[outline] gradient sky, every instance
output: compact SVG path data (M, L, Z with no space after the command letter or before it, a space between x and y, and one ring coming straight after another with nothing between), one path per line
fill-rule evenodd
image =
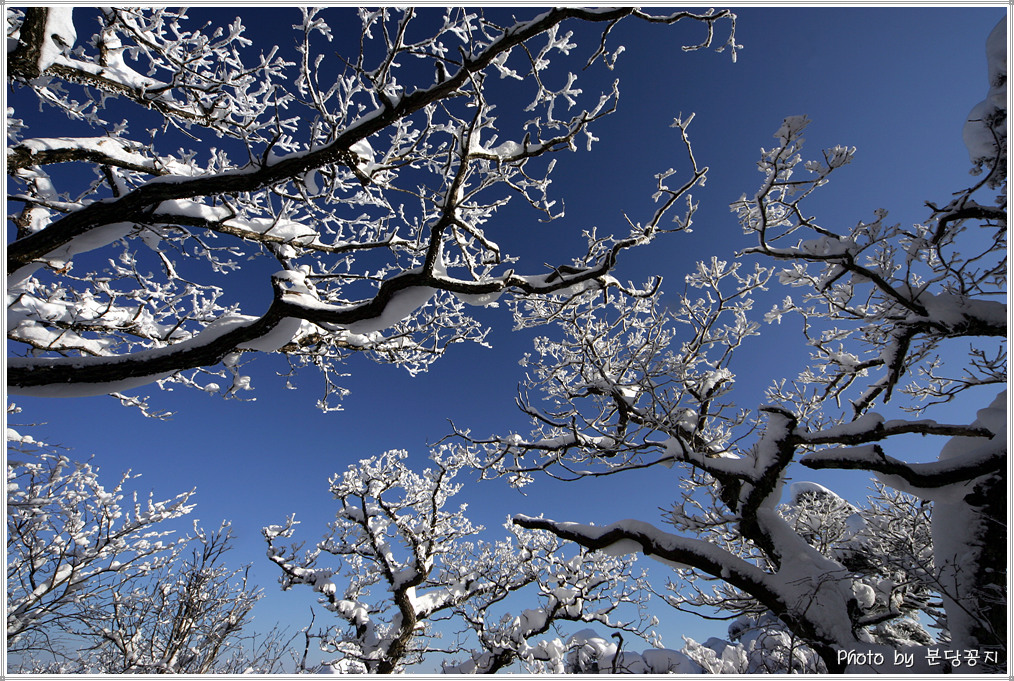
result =
M928 217L923 201L943 202L968 183L968 159L960 134L966 114L987 92L984 39L1005 13L1005 4L953 7L739 8L737 29L738 61L707 51L682 54L677 30L626 21L611 40L628 48L609 77L620 78L619 110L592 130L601 140L588 152L559 156L552 191L566 203L567 217L546 227L528 219L495 236L507 251L532 253L544 242L560 256L581 251L580 230L596 225L600 232L624 233L623 213L636 220L652 212L653 174L684 163L678 137L669 126L677 114L697 114L689 131L699 163L711 167L706 187L694 192L701 205L691 235L662 236L649 250L623 260L617 278L641 281L661 273L664 290L680 291L684 274L698 258L730 258L749 244L727 204L760 186L755 162L786 115L807 114L812 120L807 137L811 155L836 144L857 146L856 158L809 205L825 227L844 230L883 206L895 221L912 224ZM426 464L427 445L448 433L448 418L480 435L528 430L513 401L523 370L516 362L531 346L532 333L514 333L505 308L482 312L492 325L492 349L457 345L426 374L412 378L400 370L353 357L344 412L321 414L313 405L323 392L319 376L307 370L292 392L272 373L285 367L279 359L259 358L251 366L256 402L227 401L194 391L146 389L156 407L177 412L170 421L149 420L109 398L13 400L26 410L11 423L47 422L33 432L36 438L70 447L72 459L93 457L110 485L127 467L142 475L135 487L164 499L196 485L197 516L210 528L229 518L238 537L232 563L253 563L252 576L269 594L255 611L259 622L303 626L315 598L307 588L282 595L276 586L277 569L266 560L259 529L294 513L303 523L298 536L312 545L334 514L326 480L356 460L394 448L409 449L421 469ZM460 498L470 503L471 518L495 530L513 512L600 523L630 517L651 520L675 497L676 470L560 485L536 484L525 497L494 481L466 487ZM763 387L778 377L793 377L805 357L784 348L800 327L787 319L744 350L732 368L738 373L740 406L757 407ZM259 47L280 39L278 26L300 21L297 8L191 10L228 19L239 14ZM687 618L657 603L666 645L679 649L683 632L699 640L724 633L725 626ZM868 484L860 474L814 472L807 477L860 501ZM954 419L970 421L978 404L956 405ZM581 86L593 90L598 72L582 75ZM579 54L586 55L595 45L578 34ZM561 257L546 255L528 263L559 262ZM35 108L19 113L32 126ZM537 10L516 10L521 19ZM771 302L756 305L762 315ZM934 457L933 446L920 455Z

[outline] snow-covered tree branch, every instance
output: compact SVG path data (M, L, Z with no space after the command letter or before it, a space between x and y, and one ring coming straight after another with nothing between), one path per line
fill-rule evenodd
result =
M291 516L285 524L264 528L269 558L281 568L283 590L302 583L321 595L320 602L344 623L318 634L324 652L339 656L328 664L347 671L391 674L421 661L424 654L438 652L466 659L445 665L445 671L459 673L492 673L519 661L562 669L563 643L551 636L553 623L563 621L595 623L645 636L647 626L638 608L646 594L644 581L632 572L631 561L581 551L568 557L560 541L550 534L528 531L508 524L512 538L490 543L473 538L483 529L467 520L464 504L453 510L446 508L462 484L453 480L469 464L438 449L431 457L433 466L418 474L408 467L404 450L361 461L331 481L331 490L341 507L326 537L301 555L301 545L283 547L279 541L294 536L296 522ZM461 640L441 645L434 623L453 619ZM540 601L513 616L501 608L526 597ZM337 566L317 565L327 553L341 561Z
M1005 269L1005 204L981 214L982 222L968 222L972 214L961 212L973 193L985 185L985 180L959 194L965 199L949 209L935 209L927 223L912 228L886 224L887 211L877 210L873 221L859 223L844 235L821 226L805 215L800 205L830 174L847 164L854 150L838 147L824 152L824 159L802 164L800 152L806 117L789 117L776 135L780 145L765 153L760 165L767 179L755 198L744 197L733 205L746 232L757 236L758 246L745 250L791 263L779 275L782 283L805 289L800 303L788 297L767 316L775 321L791 311L804 317L806 338L815 349L819 362L803 379L836 399L859 378L879 374L851 401L856 415L864 413L879 396L887 403L904 375L916 373L927 379L904 388L916 398L948 401L964 388L1005 382L1005 357L1001 355L966 367L967 382L952 391L955 381L937 375L939 347L947 340L965 338L984 343L969 357L984 357L989 339L1007 337L1006 306L1003 298ZM1002 162L998 150L991 163ZM973 228L988 237L968 234Z
M255 54L239 19L229 25L200 27L181 10L157 9L32 7L8 13L8 78L17 95L8 114L10 200L24 207L13 219L18 235L7 245L9 339L22 355L8 360L8 389L18 394L65 395L114 393L158 381L232 395L249 387L238 360L246 352L282 353L294 368L316 366L326 377L325 409L341 394L338 368L352 352L421 372L456 341L486 342L484 326L467 314L466 305L494 305L498 297L564 296L576 289L626 289L608 274L623 250L649 243L661 230L658 219L704 177L697 167L657 216L624 234L589 241L588 250L544 273L517 274L516 258L502 251L488 231L509 201L529 204L536 219L553 219L563 211L548 193L554 154L594 143L594 123L614 110L619 92L615 85L598 94L582 91L573 73L557 84L553 65L566 68L578 33L594 27L588 68L611 68L620 50L608 47L610 32L620 20L701 24L701 41L685 49L736 48L733 31L723 43L715 35L720 25L735 26L729 11L656 15L636 9L557 8L524 20L451 8L442 15L389 8L359 11L359 26L327 23L330 10L306 9L293 27L299 58L288 62L273 48ZM31 126L17 110L37 105L53 107L69 119L66 137L30 136ZM509 96L525 110L493 114L502 86L516 79L526 92ZM260 309L250 315L241 294L249 290L261 296ZM99 24L92 37L77 36L86 15ZM250 290L255 270L262 287Z

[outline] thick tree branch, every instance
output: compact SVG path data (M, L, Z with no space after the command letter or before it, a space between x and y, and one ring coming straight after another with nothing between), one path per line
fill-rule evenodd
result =
M25 16L19 31L19 39L16 48L7 54L7 67L10 74L19 76L26 79L36 78L40 75L38 62L43 43L45 39L44 33L46 27L49 9L44 7L26 7Z
M813 623L795 615L793 606L768 578L767 574L754 565L706 541L688 538L661 532L647 523L631 520L621 521L604 527L588 526L570 522L559 522L548 519L517 515L511 521L522 527L548 531L561 538L595 550L626 549L625 544L637 545L643 555L674 565L692 567L722 580L754 597L775 614L791 619L826 660L834 660L833 641L817 630Z
M562 522L516 514L511 522L523 528L549 531L561 539L568 540L595 551L614 549L630 543L636 544L638 553L672 564L684 565L703 570L712 575L726 579L735 586L752 594L756 592L765 603L774 609L784 609L777 594L771 589L765 573L754 565L731 554L706 541L683 537L662 532L648 523L632 520L621 521L604 527L588 526L570 522Z
M913 487L925 489L936 489L968 481L982 476L999 472L1006 467L1008 453L1001 442L995 448L980 454L964 456L958 459L916 464L908 463L887 455L879 445L871 445L862 447L833 449L805 455L799 462L812 469L845 469L869 471L900 478ZM981 437L983 433L972 433Z

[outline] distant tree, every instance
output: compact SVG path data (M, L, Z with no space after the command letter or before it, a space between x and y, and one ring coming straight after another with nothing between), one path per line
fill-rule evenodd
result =
M761 158L762 187L732 204L746 233L758 240L732 263L714 258L687 276L688 290L667 308L653 299L623 299L590 292L556 317L564 337L538 339L520 404L537 426L531 436L512 435L479 439L459 431L473 457L484 461L488 476L505 476L521 486L539 471L570 480L660 465L677 467L683 477L683 493L665 516L675 533L633 519L602 527L520 516L514 521L522 527L547 530L590 549L627 550L685 566L720 584L718 602L736 611L752 603L779 618L794 639L816 651L828 672L847 669L841 651L883 652L921 639L884 632L908 616L893 600L902 584L881 585L892 600L868 599L868 572L823 544L811 529L779 511L791 465L869 471L887 485L934 505L932 572L923 555L924 578L941 597L944 629L934 644L954 650L973 649L999 662L979 668L996 671L1006 665L1006 392L1006 169L1006 33L1002 22L989 38L990 95L971 115L964 134L980 179L941 207L931 203L929 220L916 226L890 225L886 211L876 211L873 219L839 231L820 224L806 212L806 199L852 158L853 148L833 147L811 162L801 158L805 116L787 117ZM756 415L733 403L734 353L763 327L750 316L758 292L774 283L775 267L744 267L749 257L782 263L777 281L804 292L801 298L787 297L764 317L771 324L792 313L802 320L802 338L812 349L810 366L794 381L777 379ZM959 396L977 396L986 406L970 425L908 416L905 411L936 413ZM937 463L910 463L886 452L911 434L943 439ZM877 403L901 409L890 419L872 410ZM527 393L536 391L545 401L536 406Z
M742 674L784 673L790 669L796 673L820 671L819 658L814 651L794 640L792 634L776 618L766 615L756 619L744 617L730 626L731 642L712 637L702 644L684 636L685 644L681 650L657 647L638 651L624 648L622 638L607 640L591 630L579 632L570 639L571 648L566 659L565 672L579 674Z
M443 665L445 673L493 673L518 661L561 670L566 647L550 633L555 624L567 621L596 623L645 636L642 607L646 583L631 571L631 561L583 551L567 557L561 542L550 534L510 527L513 538L490 543L473 539L483 528L473 525L465 515L465 505L450 510L447 506L462 485L453 479L469 465L438 450L432 455L432 466L419 474L406 465L407 452L393 451L359 462L331 480L331 490L340 507L326 537L300 556L302 545L283 547L278 541L293 537L296 522L291 516L285 524L264 528L269 557L282 569L282 589L305 584L321 595L320 602L343 623L315 634L326 653L339 656L325 664L347 672L389 673L402 671L434 652L457 656L460 661ZM456 640L439 646L438 621L457 629ZM530 606L514 616L504 609L519 602ZM339 560L335 565L319 566L320 558L328 553ZM624 608L633 608L634 620L624 619Z
M83 628L77 633L97 640L93 652L82 661L86 668L99 669L106 673L269 673L283 671L283 664L287 659L287 641L279 630L273 629L259 636L249 633L253 608L263 593L249 585L246 569L234 569L222 564L222 555L230 549L231 535L226 524L214 533L206 533L196 527L189 555L181 555L148 578L144 584L127 592L114 594L111 604L88 610Z
M511 199L529 204L540 221L563 213L548 193L554 154L594 143L593 124L614 110L619 90L583 93L574 74L556 76L553 65L577 48L569 26L599 26L586 63L611 67L621 50L607 47L612 28L624 18L662 24L699 23L703 37L687 50L711 47L719 24L735 25L730 11L655 15L636 9L554 8L522 21L465 9L305 9L294 25L295 53L250 44L241 23L200 25L180 9L74 8L55 6L7 10L9 107L7 157L16 234L7 244L8 338L18 357L8 358L7 386L11 393L39 395L112 394L151 413L143 400L120 392L151 383L171 383L235 397L250 387L240 368L248 352L279 353L294 368L316 366L326 378L322 409L348 392L338 384L347 356L356 353L421 372L456 341L485 342L483 325L466 315L466 306L586 289L643 293L608 276L623 250L648 243L665 229L660 218L705 176L695 165L680 188L669 191L664 209L618 238L589 235L587 251L542 273L517 274L511 257L485 233ZM37 106L65 115L67 132L58 137L30 137ZM245 297L257 293L261 280L265 308L251 315ZM97 25L93 36L78 36L78 30ZM732 31L722 47L736 48ZM509 106L499 90L509 86Z
M100 484L97 469L43 449L30 437L8 430L7 497L7 652L18 657L21 672L73 672L106 673L145 672L204 673L209 672L278 671L283 645L279 632L267 633L259 643L242 630L250 623L250 610L261 594L247 584L244 572L222 566L221 558L231 543L227 525L210 534L196 528L193 536L174 537L167 524L192 512L191 491L168 501L140 500L134 492L132 508L120 506L131 473L125 474L111 490Z
M81 606L89 601L108 602L114 592L171 562L185 541L180 538L170 539L171 530L161 529L168 521L184 516L194 508L188 503L192 492L162 502L134 500L133 510L120 508L124 484L132 478L128 473L109 491L98 480L97 471L89 464L72 462L66 457L43 451L22 456L12 450L7 465L7 649L14 653L48 648L50 639L72 620L88 617ZM35 446L34 440L9 429L7 442Z

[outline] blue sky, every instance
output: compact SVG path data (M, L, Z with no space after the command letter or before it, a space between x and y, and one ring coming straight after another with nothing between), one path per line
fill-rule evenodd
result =
M625 259L617 275L620 280L664 276L663 290L679 291L684 274L696 260L716 255L730 260L736 250L749 246L727 204L760 184L755 162L785 116L806 113L812 120L807 137L811 153L836 144L857 146L855 161L818 194L810 207L831 228L846 229L882 206L903 224L925 219L924 200L943 201L968 181L968 163L960 132L967 113L987 92L984 39L1005 12L1005 5L951 7L739 8L737 29L738 61L707 51L681 53L678 30L626 21L614 32L613 43L628 46L610 77L620 78L619 112L597 124L594 149L560 157L551 191L566 203L567 217L546 227L530 219L504 226L497 239L507 251L535 254L543 241L559 255L580 251L582 228L624 233L623 215L649 216L654 174L683 162L678 136L668 127L677 114L696 113L690 132L698 162L711 167L706 187L694 193L701 203L693 234L663 237L647 251ZM298 628L315 599L308 590L278 593L276 569L266 561L259 529L295 513L303 522L299 537L313 543L334 514L326 480L356 460L394 448L407 448L423 468L428 444L449 433L448 419L479 434L528 429L512 402L523 371L517 360L531 348L532 333L513 333L507 309L482 313L493 326L491 348L457 345L427 373L413 378L397 369L353 357L345 385L353 391L340 413L322 414L313 407L322 392L320 377L308 371L298 377L299 390L289 391L272 372L285 368L280 361L260 357L251 365L256 402L228 401L191 391L140 390L158 407L177 412L170 421L149 420L109 398L14 400L26 410L11 422L46 422L35 437L70 447L75 458L93 457L111 483L127 467L142 475L135 487L165 498L196 485L197 515L207 527L229 518L238 539L231 561L253 564L252 576L269 594L257 610L260 622L282 621ZM675 471L561 485L539 484L525 497L494 481L467 487L460 497L471 504L472 519L496 529L510 513L544 514L558 519L603 522L629 517L651 520L675 497ZM742 407L757 407L762 388L775 378L794 375L804 357L783 348L799 325L772 326L732 367L739 374ZM206 13L228 19L240 14L259 47L279 35L278 25L298 22L297 8L257 11L231 7ZM679 649L681 632L699 638L724 633L724 627L687 619L658 605L667 644ZM839 473L808 477L860 499L866 484L859 476ZM955 420L972 420L977 405L958 405ZM580 56L595 47L579 35ZM588 72L581 84L591 89L597 74ZM533 261L534 266L560 259L548 254ZM25 109L26 122L35 125L35 109Z

